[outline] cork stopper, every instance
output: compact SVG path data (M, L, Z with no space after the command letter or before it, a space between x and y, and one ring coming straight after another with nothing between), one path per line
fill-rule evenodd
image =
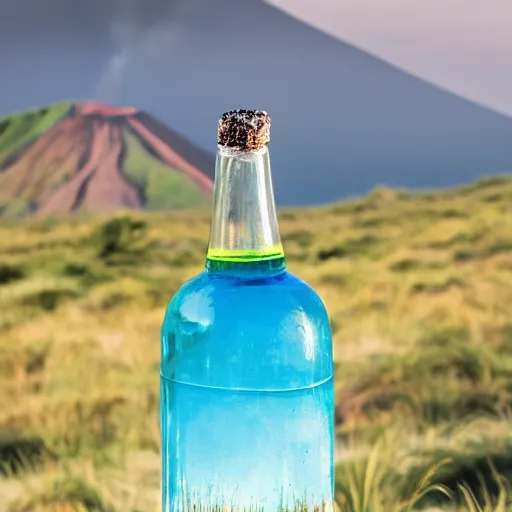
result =
M253 151L263 148L270 140L270 118L266 112L261 110L233 110L223 114L218 124L218 145L242 151Z

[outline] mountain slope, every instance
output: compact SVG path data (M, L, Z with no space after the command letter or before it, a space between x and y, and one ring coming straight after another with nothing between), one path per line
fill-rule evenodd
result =
M21 216L30 213L41 215L69 213L77 211L102 211L123 208L143 208L156 209L174 207L188 207L206 203L212 187L213 163L212 158L149 116L131 107L118 108L95 104L62 104L0 120L0 149L0 205L5 216Z
M157 112L172 125L172 120L179 120L180 131L203 146L214 149L216 119L221 112L231 108L263 108L269 112L273 122L271 147L276 199L280 205L324 203L348 195L365 193L377 184L404 187L442 187L512 170L512 119L467 101L406 73L354 47L327 35L258 0L214 0L206 6L204 1L188 0L186 9L176 13L172 52L165 56L165 66L155 57L151 65L158 70L158 81L141 73L144 63L135 56L126 70L118 101L129 102L136 98L146 111ZM167 94L171 82L173 95ZM145 91L144 97L139 96L140 89Z

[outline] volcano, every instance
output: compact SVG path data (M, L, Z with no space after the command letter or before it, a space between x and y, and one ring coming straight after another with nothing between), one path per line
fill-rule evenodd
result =
M156 209L192 207L207 203L212 190L214 167L213 157L168 128L150 115L131 107L116 107L93 103L59 105L13 116L0 121L0 210L4 216L21 216L32 213L39 216L66 214L82 211L98 212L122 209Z

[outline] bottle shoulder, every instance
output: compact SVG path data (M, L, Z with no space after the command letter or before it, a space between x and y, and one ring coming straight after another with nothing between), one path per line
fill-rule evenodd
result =
M245 306L255 306L258 310L265 309L278 303L281 310L300 308L303 312L323 317L328 321L325 307L317 292L304 281L290 272L285 271L273 276L257 276L253 278L241 278L210 275L206 271L199 274L184 284L173 297L167 306L167 310L175 311L180 309L185 305L188 310L192 303L197 310L213 308L218 309L225 307L231 308L235 302L244 301Z
M204 272L186 283L169 303L162 331L162 368L168 377L187 382L200 382L205 385L242 387L246 388L269 387L277 389L312 385L332 377L332 346L330 326L325 307L316 292L305 282L288 272L266 278L242 279L212 276Z

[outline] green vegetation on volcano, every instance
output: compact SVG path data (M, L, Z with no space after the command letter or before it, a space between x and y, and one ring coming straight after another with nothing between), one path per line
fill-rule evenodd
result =
M0 161L8 154L12 152L33 140L50 128L58 121L66 115L72 104L71 102L63 102L43 108L38 108L14 114L0 118Z
M69 102L12 115L0 120L0 216L12 219L43 215L47 204L58 192L60 199L49 208L55 214L73 214L87 208L89 190L101 188L109 194L99 207L93 200L93 210L121 209L125 207L153 210L184 209L208 205L210 180L204 176L205 183L198 185L187 172L187 167L167 165L157 154L152 152L154 143L159 144L157 136L151 132L136 135L137 129L130 125L131 119L122 109L116 110L107 106L75 104L76 110L62 123L73 104ZM208 172L208 163L201 150L196 147L196 154L204 168L194 170L199 173ZM78 189L71 180L84 170L88 178L78 176L82 184ZM161 127L164 136L173 136L172 131ZM181 149L168 146L168 151L180 154ZM82 114L83 105L86 112L96 112L96 115Z
M136 186L143 194L146 209L151 210L181 209L194 208L210 204L210 198L200 191L191 180L178 170L169 168L166 164L156 159L147 152L135 136L125 132L126 154L123 170L128 180Z

